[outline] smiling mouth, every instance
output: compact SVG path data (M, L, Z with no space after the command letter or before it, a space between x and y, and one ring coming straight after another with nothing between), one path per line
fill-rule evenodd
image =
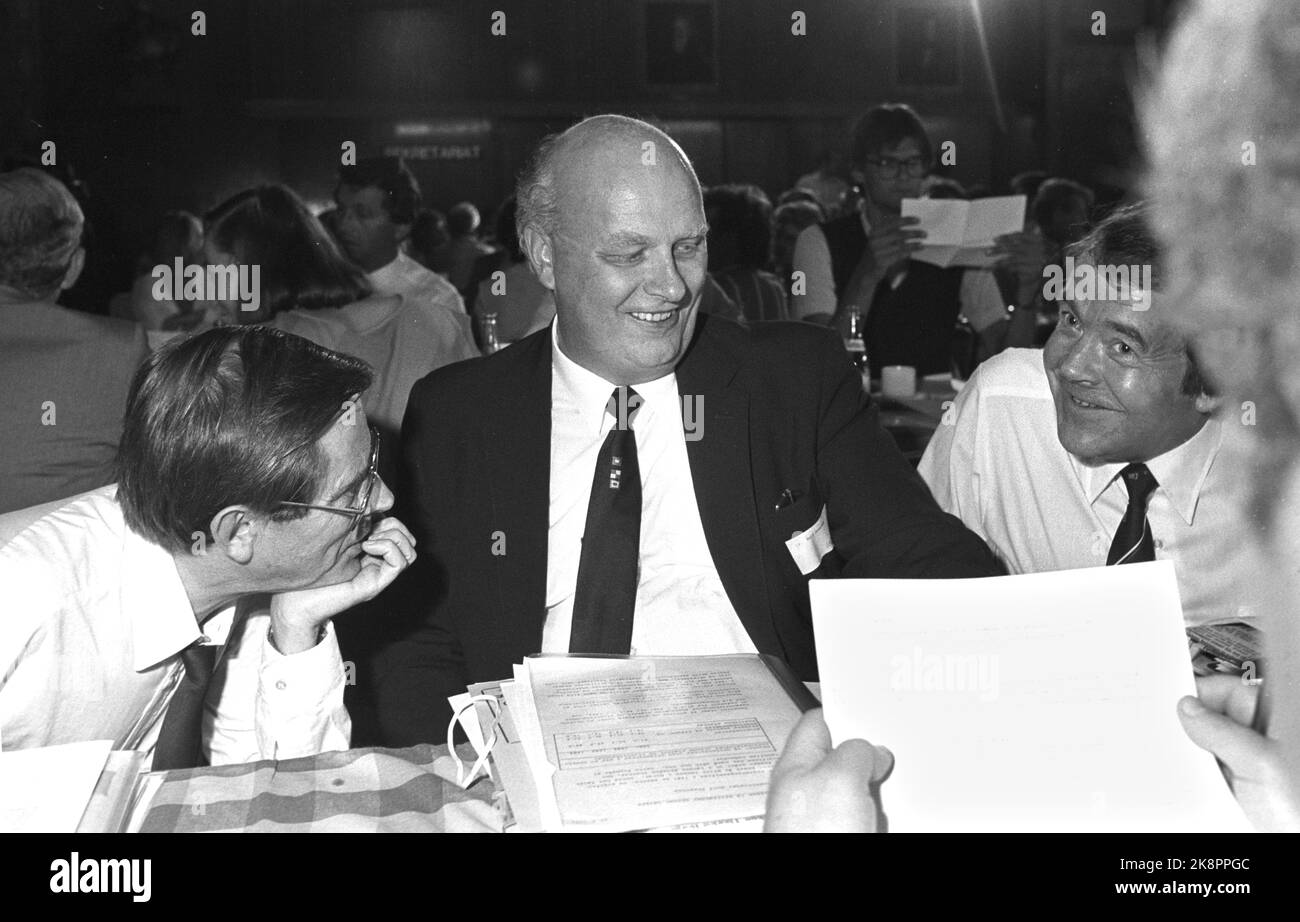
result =
M674 318L677 313L678 309L674 309L667 311L656 312L636 311L629 312L629 315L639 322L653 324L664 324Z
M1111 408L1087 402L1079 399L1071 395L1067 395L1071 403L1077 407L1088 410L1110 410Z

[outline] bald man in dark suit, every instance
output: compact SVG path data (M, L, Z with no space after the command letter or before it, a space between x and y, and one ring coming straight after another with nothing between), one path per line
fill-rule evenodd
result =
M519 185L521 239L537 277L557 298L554 325L495 355L440 369L413 388L404 427L408 474L403 493L414 519L424 567L415 627L381 653L377 713L387 744L440 739L449 713L442 699L472 682L509 677L512 663L536 651L656 655L755 652L779 655L806 681L817 677L808 592L812 577L968 577L998 574L998 564L980 540L940 509L884 431L835 333L805 324L774 324L753 331L697 310L707 265L706 227L699 185L686 157L671 138L641 121L600 115L544 143Z

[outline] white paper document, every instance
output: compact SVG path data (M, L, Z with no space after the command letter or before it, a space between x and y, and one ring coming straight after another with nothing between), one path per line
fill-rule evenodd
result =
M113 740L98 740L29 749L0 752L0 832L25 832L70 833L76 831L99 780L113 746Z
M1023 231L1026 202L1026 196L1017 195L978 199L970 201L953 199L904 199L901 204L901 216L920 218L920 224L913 227L926 232L921 248L912 254L912 259L939 266L986 267L993 265L997 258L987 254L997 236Z
M889 747L897 758L893 773L880 789L890 831L1236 831L1249 829L1212 756L1196 747L1183 733L1175 708L1180 697L1196 693L1173 565L1162 562L965 580L818 580L810 584L823 704L834 743L857 737Z
M515 667L515 683L505 692L537 777L541 819L548 830L618 831L704 823L706 828L757 828L763 814L771 769L802 710L760 656L729 656L614 658L529 657L524 665ZM743 827L735 821L753 819Z

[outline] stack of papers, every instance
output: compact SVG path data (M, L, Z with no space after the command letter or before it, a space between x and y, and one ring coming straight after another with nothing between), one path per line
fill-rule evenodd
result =
M559 655L530 657L515 668L513 681L470 686L470 694L489 694L501 700L504 708L492 757L499 782L506 788L517 831L622 831L688 827L738 829L760 829L771 770L801 712L817 703L780 662L755 655L692 657L582 657ZM484 727L493 718L487 705L476 714ZM451 699L454 708L468 696Z
M135 799L144 753L112 751L113 740L97 740L71 743L39 748L0 752L0 832L116 832L126 829L130 811Z
M892 775L881 787L882 804L892 831L1243 831L1249 828L1213 757L1195 746L1184 734L1175 709L1180 697L1195 693L1174 570L1169 561L1113 567L966 580L814 580L811 593L825 715L835 743L858 737L889 747L897 758Z
M1026 202L1024 195L985 198L970 201L951 199L904 199L901 204L901 216L920 218L920 224L913 227L927 232L922 245L910 258L945 268L952 266L984 268L993 265L997 259L988 253L997 236L1023 231Z

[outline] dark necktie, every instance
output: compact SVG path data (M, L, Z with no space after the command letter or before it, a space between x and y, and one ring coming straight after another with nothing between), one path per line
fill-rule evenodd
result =
M632 388L618 387L605 408L616 421L601 447L596 464L583 536L571 628L570 652L592 654L628 654L630 649L637 586L642 495L635 437L631 424L641 399Z
M167 708L155 749L152 770L160 771L195 767L204 764L201 742L203 706L215 665L217 646L195 642L181 652L185 673Z
M1128 506L1112 542L1107 560L1108 565L1155 561L1155 550L1153 534L1147 516L1147 506L1150 495L1159 486L1155 478L1144 464L1129 464L1119 472L1129 496Z

